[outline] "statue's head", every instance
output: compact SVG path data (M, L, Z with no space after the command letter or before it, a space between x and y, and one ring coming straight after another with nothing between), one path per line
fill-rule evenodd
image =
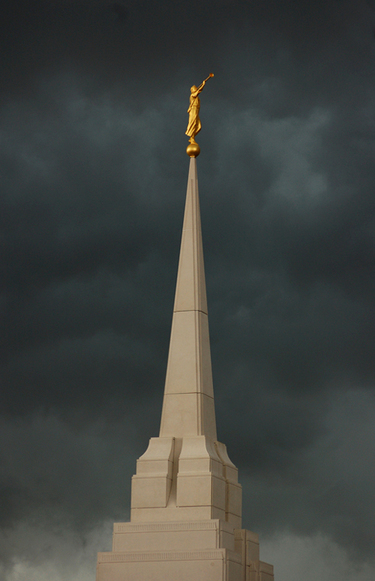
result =
M194 85L193 85L190 90L191 90L191 93L197 90L197 87Z

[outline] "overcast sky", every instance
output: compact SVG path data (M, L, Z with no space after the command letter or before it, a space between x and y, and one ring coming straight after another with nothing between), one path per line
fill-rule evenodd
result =
M262 559L275 564L276 581L372 581L375 577L375 18L375 0L11 0L0 8L1 288L0 581L94 581L97 551L110 549L112 523L129 519L130 483L137 457L145 451L149 437L158 436L189 159L186 155L189 88L214 72L201 95L201 153L198 165L218 434L238 468L244 496L243 526L260 534Z

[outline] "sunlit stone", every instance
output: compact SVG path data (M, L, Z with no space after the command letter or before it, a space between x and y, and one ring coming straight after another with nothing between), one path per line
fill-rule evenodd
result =
M208 321L196 162L196 158L191 156L169 352L160 431L159 437L152 438L145 453L138 459L136 473L132 478L131 522L114 524L112 552L98 554L97 581L273 581L273 567L259 560L259 544L257 535L241 528L242 492L236 468L229 458L224 444L217 442Z

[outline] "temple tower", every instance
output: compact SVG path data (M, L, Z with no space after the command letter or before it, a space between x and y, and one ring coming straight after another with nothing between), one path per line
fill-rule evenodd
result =
M217 441L203 254L196 159L200 149L194 141L187 149L190 159L184 219L171 333L166 379L159 437L151 438L147 450L137 461L136 474L132 477L131 522L114 524L112 552L98 554L96 581L274 581L273 567L259 560L259 543L257 534L241 528L241 514L242 492L237 469L229 459L225 445Z

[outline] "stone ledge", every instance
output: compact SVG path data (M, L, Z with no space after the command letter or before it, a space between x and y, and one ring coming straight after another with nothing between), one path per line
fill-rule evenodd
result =
M114 533L130 533L134 532L165 531L215 530L220 528L223 530L234 533L234 526L224 520L216 519L213 520L205 521L171 522L145 523L114 523Z
M102 563L125 562L156 561L176 561L209 560L223 560L227 557L228 560L241 564L241 556L233 552L226 549L216 549L216 550L180 552L175 551L151 552L118 552L98 553L98 564Z

